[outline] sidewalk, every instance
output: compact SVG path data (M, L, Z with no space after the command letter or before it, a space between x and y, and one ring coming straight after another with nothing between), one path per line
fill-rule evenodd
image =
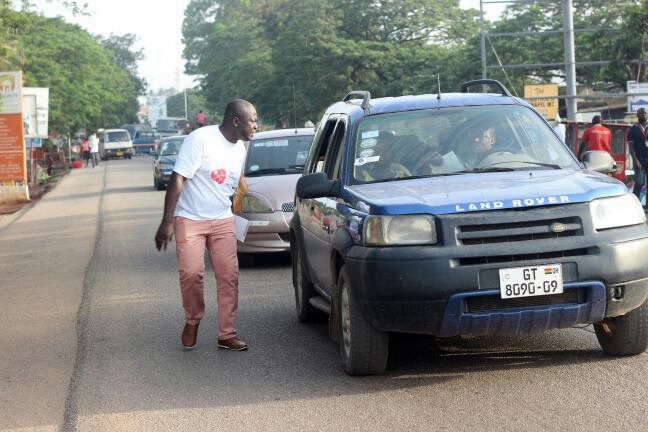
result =
M76 318L83 293L85 272L94 251L100 202L106 171L105 166L100 169L75 169L59 183L55 189L36 202L27 205L16 213L0 216L0 302L2 309L0 316L0 430L41 431L57 431L62 425L66 398L76 356L77 340Z

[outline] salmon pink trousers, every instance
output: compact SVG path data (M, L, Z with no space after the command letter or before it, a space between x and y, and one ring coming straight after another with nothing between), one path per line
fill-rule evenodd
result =
M180 286L186 322L190 324L196 324L203 318L205 310L204 293L205 259L204 258L206 248L216 277L218 313L218 340L225 340L236 336L235 324L238 304L238 276L239 272L237 254L237 242L234 232L234 217L218 220L195 221L181 217L176 217L174 227Z

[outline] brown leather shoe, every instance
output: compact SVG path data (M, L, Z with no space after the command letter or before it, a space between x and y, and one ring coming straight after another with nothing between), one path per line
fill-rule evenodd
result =
M197 341L197 336L199 323L194 325L192 324L186 323L183 330L181 338L182 345L187 349L191 349L196 345Z
M221 348L234 351L244 351L248 349L248 344L235 337L229 339L223 340L218 339L218 347Z

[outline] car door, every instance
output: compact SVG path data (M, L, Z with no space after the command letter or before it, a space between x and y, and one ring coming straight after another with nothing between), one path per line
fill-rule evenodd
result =
M331 280L330 271L330 244L332 224L335 220L335 211L336 201L332 198L326 197L314 199L301 199L298 203L298 212L302 229L303 249L303 255L310 272L313 281L320 291L328 292ZM345 133L346 121L338 115L331 115L323 126L322 133L317 136L313 144L313 149L306 166L306 173L326 172L330 179L336 173L335 166L339 161L338 155Z

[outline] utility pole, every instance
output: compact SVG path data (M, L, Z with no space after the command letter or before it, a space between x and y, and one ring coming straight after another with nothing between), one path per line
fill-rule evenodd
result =
M567 118L570 121L575 121L577 112L576 91L575 49L574 44L573 11L573 4L572 0L562 0L563 8L564 30L564 51L566 76L567 96L566 94Z
M486 51L486 36L484 30L484 15L483 0L480 0L480 29L481 41L480 45L481 51L482 78L483 79L487 79Z
M185 120L188 121L188 108L187 95L187 91L185 87L184 92L184 106L185 116Z

